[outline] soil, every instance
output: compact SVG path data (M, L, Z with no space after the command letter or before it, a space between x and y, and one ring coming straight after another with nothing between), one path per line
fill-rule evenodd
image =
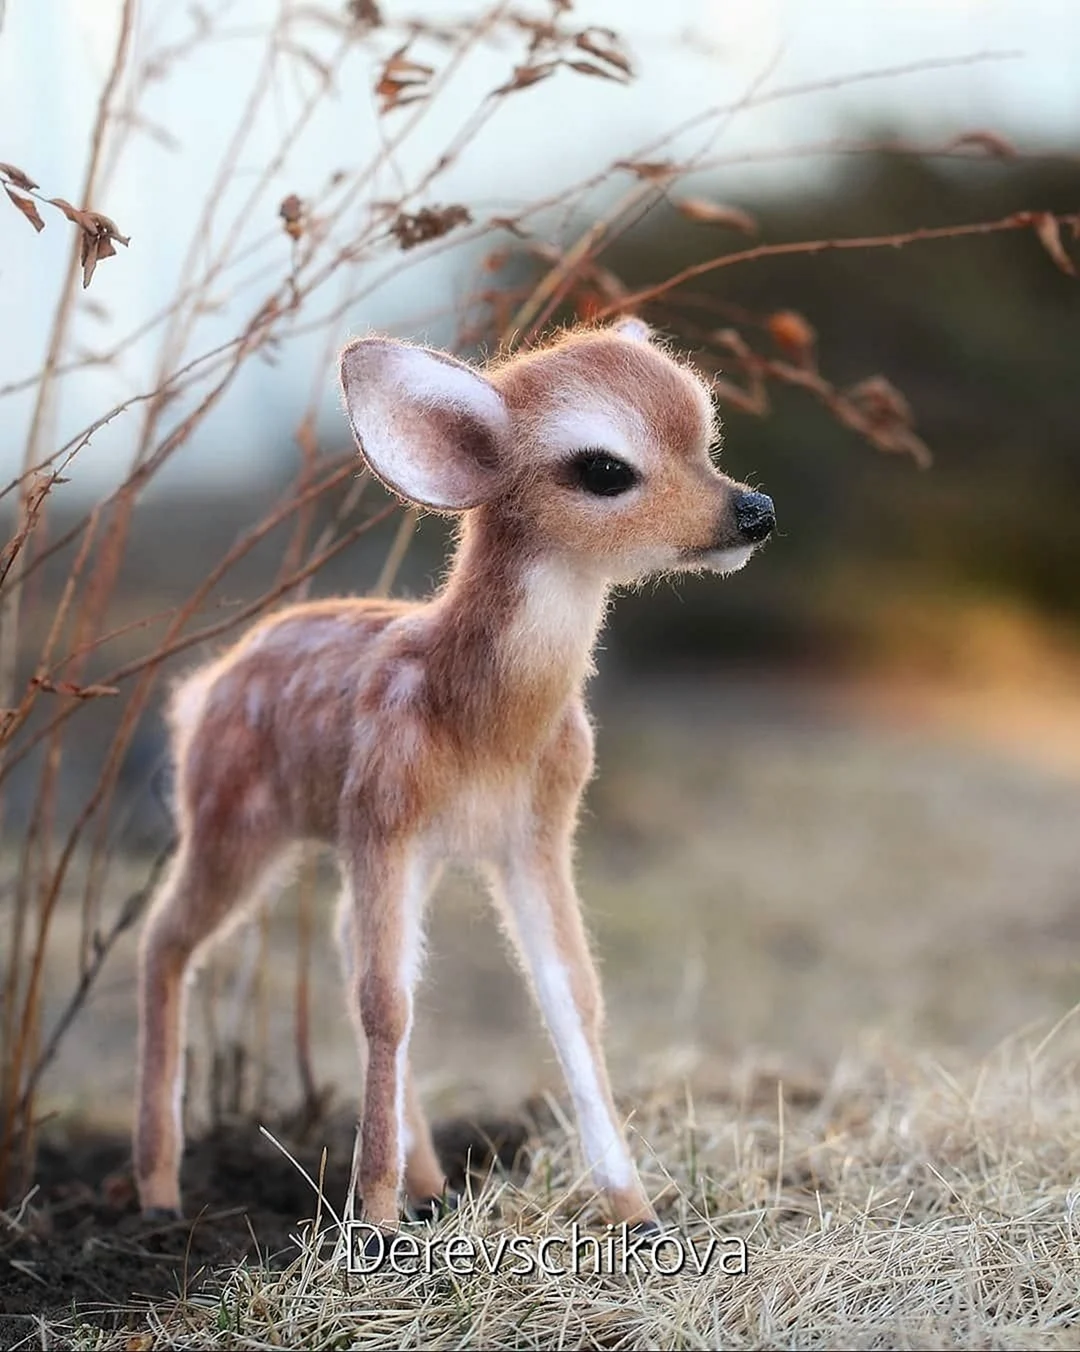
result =
M246 1259L275 1266L289 1263L296 1255L295 1236L301 1223L314 1214L315 1194L296 1166L250 1121L234 1121L187 1145L183 1174L187 1221L155 1225L142 1219L136 1203L127 1138L89 1130L43 1141L39 1151L35 1193L20 1217L9 1215L0 1232L0 1349L12 1347L33 1333L32 1315L77 1316L83 1322L112 1328L140 1322L139 1309L197 1289L216 1270ZM452 1187L462 1188L467 1170L482 1178L493 1166L509 1170L522 1163L531 1124L525 1113L521 1118L456 1118L434 1126L436 1144ZM342 1113L311 1127L285 1121L271 1125L274 1136L315 1179L325 1146L324 1194L335 1201L347 1195L354 1129L352 1116Z

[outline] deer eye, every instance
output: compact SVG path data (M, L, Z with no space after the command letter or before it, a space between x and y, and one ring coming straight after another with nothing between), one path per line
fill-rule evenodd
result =
M633 467L612 454L597 450L584 450L576 454L570 462L571 482L594 496L616 496L635 486L639 480L639 475Z

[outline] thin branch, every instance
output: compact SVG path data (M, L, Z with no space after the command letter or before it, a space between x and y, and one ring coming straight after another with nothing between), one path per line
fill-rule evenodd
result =
M912 243L987 235L1032 228L1035 217L1049 217L1058 224L1080 230L1080 214L1064 214L1019 212L997 220L939 227L922 227L907 231L883 235L765 244L719 256L687 267L666 280L629 293L621 302L603 307L597 314L598 319L609 318L668 294L687 282L722 269L771 257L792 256L810 256L825 252L904 247Z

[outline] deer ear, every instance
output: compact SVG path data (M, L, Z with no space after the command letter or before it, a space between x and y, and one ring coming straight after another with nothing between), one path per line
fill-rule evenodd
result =
M488 501L495 493L510 434L510 416L501 396L481 374L449 355L387 339L359 339L346 346L340 357L340 378L347 416L360 450L373 473L392 490L413 503L441 511L462 511Z

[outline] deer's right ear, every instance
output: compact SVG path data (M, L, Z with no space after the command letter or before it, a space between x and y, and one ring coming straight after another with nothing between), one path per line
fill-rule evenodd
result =
M477 371L449 355L387 339L359 339L346 346L340 357L340 379L347 415L361 453L374 474L391 489L415 504L441 511L462 511L488 501L495 493L510 434L510 416L500 393Z

